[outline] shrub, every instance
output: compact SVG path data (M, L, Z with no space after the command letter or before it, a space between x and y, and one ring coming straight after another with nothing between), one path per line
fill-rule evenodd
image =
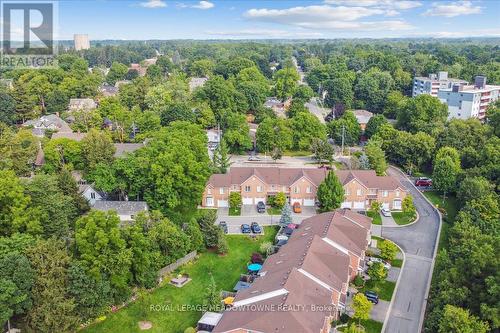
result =
M278 192L274 198L274 204L273 206L277 208L283 208L286 203L286 197L285 193L281 192Z
M358 287L362 287L364 285L364 281L362 277L359 275L357 275L354 280L354 282L353 280L355 286Z
M379 281L384 280L387 276L387 271L383 264L378 262L375 262L368 270L368 274L372 280Z
M379 248L381 252L380 257L385 260L391 261L395 259L397 254L398 250L397 246L391 241L388 240L384 240L379 244Z
M376 212L380 211L380 210L382 206L382 204L376 201L372 202L372 203L370 207L370 211Z
M229 203L231 208L236 208L241 206L242 204L242 202L241 193L237 192L231 192L229 198Z
M413 198L409 195L407 195L403 200L402 205L402 209L404 213L411 214L411 216L415 216L416 211L415 207L413 203Z
M192 327L189 327L185 329L184 332L185 333L196 333L196 329Z
M266 241L261 244L259 249L262 254L267 254L268 250L272 247L272 243L268 241Z

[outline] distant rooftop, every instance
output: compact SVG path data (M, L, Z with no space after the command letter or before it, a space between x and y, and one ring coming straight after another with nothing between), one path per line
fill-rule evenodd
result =
M93 208L100 211L108 211L112 210L116 211L118 215L134 215L142 211L147 211L148 209L147 203L143 201L107 201L101 200L103 201L96 201Z
M114 145L116 149L114 156L117 157L121 157L128 153L132 153L137 150L145 146L144 143L115 143Z

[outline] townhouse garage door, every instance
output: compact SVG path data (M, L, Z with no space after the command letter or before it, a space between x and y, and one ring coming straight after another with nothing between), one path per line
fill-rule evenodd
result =
M217 206L220 207L229 207L228 202L227 200L218 200L217 202Z
M304 199L303 201L303 205L306 206L314 206L315 204L315 200L313 199Z
M346 201L341 204L341 208L349 208L349 210L352 206L352 202L348 202Z
M252 205L253 203L253 198L249 197L243 197L242 200L242 204L245 205Z
M365 207L365 203L364 201L360 201L358 202L354 201L353 204L353 209L364 209Z

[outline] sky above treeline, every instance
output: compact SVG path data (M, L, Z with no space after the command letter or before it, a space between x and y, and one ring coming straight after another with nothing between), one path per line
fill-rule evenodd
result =
M221 1L119 0L58 0L59 33L57 39L71 39L74 33L87 33L92 40L113 39L136 40L159 39L243 39L288 38L312 39L323 38L374 38L397 37L500 37L500 0L468 1L350 0L297 1L228 1Z

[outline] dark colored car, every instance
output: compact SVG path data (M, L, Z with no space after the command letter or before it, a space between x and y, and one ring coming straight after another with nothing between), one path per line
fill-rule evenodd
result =
M432 179L423 177L420 177L416 179L415 184L417 186L424 187L428 187L432 186Z
M258 213L265 213L266 211L266 206L264 202L260 201L257 205L257 209Z
M252 232L251 227L247 224L242 224L241 227L241 232L244 234L250 234Z
M372 291L365 291L364 294L369 301L375 304L378 304L379 300L378 294Z
M219 223L219 227L222 229L225 234L229 233L228 232L228 227L226 222L224 221L220 221Z
M260 234L262 231L262 229L257 222L252 222L251 224L251 228L252 232L256 234Z
M279 247L284 245L287 244L288 240L281 239L283 240L278 240L277 244L276 242L276 246L277 246Z

